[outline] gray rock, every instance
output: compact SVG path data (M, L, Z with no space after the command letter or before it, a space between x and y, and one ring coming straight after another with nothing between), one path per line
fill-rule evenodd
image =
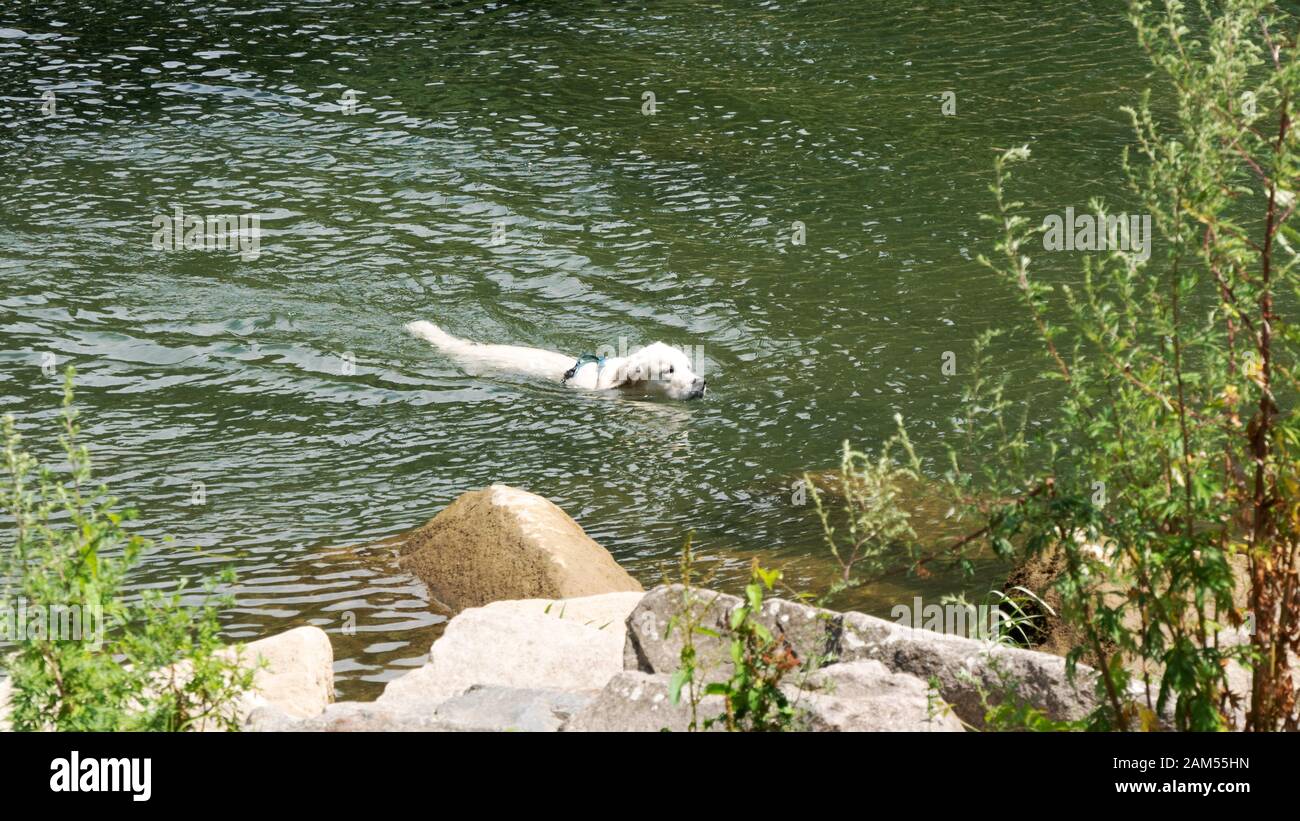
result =
M293 716L273 704L263 704L253 708L244 718L240 729L245 732L288 732L297 731L304 722L303 718Z
M981 692L991 705L999 703L1012 688L1019 698L1056 720L1080 720L1097 706L1093 688L1096 672L1082 664L1077 666L1074 682L1067 677L1065 660L1059 656L1016 648L994 645L987 642L909 627L859 613L846 613L838 653L841 661L878 660L891 671L905 673L925 680L936 679L940 695L961 719L979 728L984 722L985 708Z
M576 692L551 689L524 689L504 687L476 687L439 705L436 710L436 720L459 729L535 732L557 732L566 721L592 701L597 695L596 691Z
M825 732L878 731L962 731L962 724L949 712L941 699L932 698L925 683L913 677L889 672L880 662L862 662L853 664L835 664L811 674L803 683L791 681L782 688L797 711L792 729ZM685 697L675 706L668 695L671 676L630 671L616 675L594 700L573 716L564 731L627 732L688 731L691 713ZM697 709L697 727L703 731L706 720L717 718L726 711L722 697L703 697ZM716 723L710 731L723 731L723 723Z
M983 725L985 709L980 690L995 705L1013 684L1021 698L1053 719L1080 719L1096 706L1093 688L1096 672L1080 664L1073 683L1066 676L1064 659L1049 654L992 645L988 642L907 627L859 613L840 614L797 603L774 599L765 602L759 621L788 642L799 658L812 668L835 662L879 661L889 671L915 677L926 683L932 678L938 680L940 696L960 719L978 728ZM671 620L684 609L683 589L677 585L658 587L648 592L628 618L628 634L624 652L624 669L657 674L670 674L678 668L682 642L680 629L668 630ZM725 634L729 612L740 603L740 598L695 590L702 623ZM725 640L696 636L697 659L713 681L726 676L730 668Z
M634 732L687 731L690 723L690 710L685 697L675 706L668 695L671 676L628 671L615 675L596 698L575 714L562 729L567 732ZM711 696L702 699L697 712L699 729L703 729L704 719L720 715L725 710L721 697Z
M298 730L304 732L433 732L460 729L439 721L432 714L413 710L403 710L375 703L341 702L332 705L320 716L304 720Z
M431 713L436 706L476 685L597 692L622 666L622 655L625 642L624 621L643 594L617 593L559 601L533 600L496 602L461 612L448 624L442 636L432 644L429 663L390 682L377 702L401 709L420 709Z
M964 728L945 702L930 690L926 683L913 676L891 672L878 661L866 661L831 665L812 674L804 684L802 693L792 686L786 690L798 710L800 724L807 730L822 732L962 732Z
M522 689L503 687L476 687L431 709L427 707L406 707L380 703L340 702L331 705L320 715L307 718L297 718L270 704L254 708L243 727L249 732L500 732L504 731L555 732L575 713L592 701L597 693L541 689Z
M687 601L684 588L679 584L655 587L643 596L628 618L628 632L624 652L624 669L652 673L671 673L678 669L683 642L683 629L672 625L673 619L684 612ZM780 639L786 641L801 661L812 668L834 660L843 618L837 613L779 599L766 600L757 620ZM739 597L697 589L691 595L701 626L724 634L728 631L730 613L743 602ZM709 670L730 664L726 641L696 636L697 665L702 669Z
M339 702L329 705L321 715L306 718L295 718L276 708L265 706L254 709L243 727L249 732L438 732L457 731L465 728L437 720L432 714L413 710L404 710L375 703L351 702Z

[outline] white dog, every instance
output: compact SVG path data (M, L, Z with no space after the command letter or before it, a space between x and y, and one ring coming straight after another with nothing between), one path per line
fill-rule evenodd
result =
M411 334L429 342L441 351L464 362L481 367L536 376L581 388L598 390L620 389L662 393L672 399L699 399L706 393L706 380L693 372L690 360L683 352L659 341L623 357L599 357L590 354L574 357L542 349L479 343L454 337L428 321L415 321L404 326Z

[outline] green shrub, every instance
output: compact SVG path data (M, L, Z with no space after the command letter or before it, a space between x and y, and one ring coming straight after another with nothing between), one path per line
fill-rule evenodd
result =
M203 603L195 610L183 605L184 586L168 594L154 590L129 603L122 594L126 578L150 545L123 525L136 514L129 510L118 512L105 487L91 485L91 461L86 447L80 441L72 390L73 370L68 368L59 440L67 461L64 471L44 466L24 448L11 415L3 418L4 462L0 480L0 496L11 518L13 543L0 557L0 604L29 613L52 614L46 629L21 631L2 660L13 685L10 719L15 730L101 731L122 730L180 731L194 728L237 729L236 701L252 685L253 671L240 665L237 651L222 649L218 608L228 602L206 587ZM78 614L81 630L57 629L54 613Z
M1101 707L1088 723L1091 728L1141 729L1154 726L1154 716L1170 714L1180 730L1229 729L1243 710L1245 730L1297 730L1297 687L1288 662L1300 652L1300 421L1296 406L1300 327L1286 321L1278 302L1300 295L1300 234L1291 227L1300 177L1293 113L1300 81L1295 22L1260 0L1232 0L1191 13L1172 0L1157 9L1149 1L1129 4L1140 44L1172 92L1174 110L1160 122L1145 96L1130 113L1138 139L1135 156L1122 158L1131 188L1155 228L1150 257L1112 250L1085 257L1081 283L1055 284L1030 275L1031 251L1041 232L1005 194L1013 165L1028 160L1027 148L1004 151L995 162L997 259L980 258L1021 297L1026 328L1041 339L1045 383L1035 395L1050 397L1056 410L1031 435L1023 420L1010 419L1005 379L985 379L987 334L978 340L965 400L968 409L938 480L957 508L984 526L930 553L964 561L970 545L982 542L1007 559L1059 549L1065 568L1057 584L1062 614L1084 637L1068 658L1071 670L1085 652L1098 662ZM860 523L887 521L896 471L921 469L911 454L907 461L846 465L869 486L884 476L865 508L849 512ZM1253 673L1249 710L1228 689L1228 673L1235 662ZM1012 700L995 718L1049 729ZM1245 642L1228 641L1227 628L1243 628ZM1093 213L1108 214L1105 202L1092 201Z

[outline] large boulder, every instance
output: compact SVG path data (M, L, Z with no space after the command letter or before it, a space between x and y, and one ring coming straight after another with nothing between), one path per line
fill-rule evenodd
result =
M612 556L556 505L540 496L499 483L487 488L462 494L428 523L410 534L401 547L400 565L425 582L434 598L452 611L481 606L494 601L541 598L573 598L620 591L642 591L641 585L616 563Z
M939 683L938 694L960 719L976 727L983 727L986 704L999 704L1010 692L1055 720L1080 719L1095 707L1094 670L1079 664L1073 681L1066 673L1065 659L1053 655L996 645L984 641L912 628L859 613L838 613L774 598L767 601L757 619L788 646L808 669L839 663L877 661L888 671ZM624 668L654 674L671 674L678 667L682 642L680 629L668 630L671 620L683 611L686 599L680 585L657 587L646 594L629 617ZM722 634L719 638L696 636L697 663L713 681L727 676L729 664L725 639L727 615L742 602L738 597L698 590L692 593L702 624Z
M376 703L427 711L476 685L532 689L538 688L598 692L623 666L623 651L626 640L625 620L644 594L629 592L558 601L548 600L501 601L461 612L449 622L442 636L432 645L429 663L390 682Z

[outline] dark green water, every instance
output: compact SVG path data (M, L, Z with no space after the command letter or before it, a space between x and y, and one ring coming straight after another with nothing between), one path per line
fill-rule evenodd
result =
M148 535L175 537L151 554L138 584L161 584L233 562L241 578L230 634L252 638L305 622L333 632L342 692L362 696L421 658L432 635L423 589L381 556L329 548L367 543L422 523L458 494L500 480L552 498L649 586L690 530L729 583L756 557L795 563L794 581L814 575L823 551L811 509L790 503L793 477L835 465L841 441L878 442L902 413L921 448L937 454L962 390L961 359L981 330L1019 327L1015 296L974 260L992 247L986 223L993 148L1029 143L1035 157L1016 182L1031 214L1081 208L1096 194L1124 204L1118 153L1130 135L1120 108L1150 82L1118 2L678 2L628 3L228 2L212 10L160 2L7 3L0 10L0 399L34 437L58 406L59 380L41 370L49 355L78 368L83 418L102 479L142 514ZM702 350L711 393L690 405L614 399L521 380L468 376L400 327L421 317L470 338L578 351L661 340ZM152 219L180 205L190 214L260 214L261 257L151 249ZM1049 413L1029 335L1012 331L994 352L1037 417ZM905 579L865 592L860 606L881 611L916 594L958 589L943 577L922 587ZM1075 277L1079 260L1064 253L1035 260L1046 276ZM943 352L958 353L958 376L940 373ZM794 220L806 225L807 245L789 244ZM956 115L942 114L942 92L956 92ZM340 95L357 90L357 112L343 113ZM42 116L42 92L54 91L56 115ZM347 612L357 615L357 636L339 633ZM644 91L658 98L654 116L641 114ZM204 483L206 504L191 505L193 483ZM490 244L496 221L508 227L504 244Z

